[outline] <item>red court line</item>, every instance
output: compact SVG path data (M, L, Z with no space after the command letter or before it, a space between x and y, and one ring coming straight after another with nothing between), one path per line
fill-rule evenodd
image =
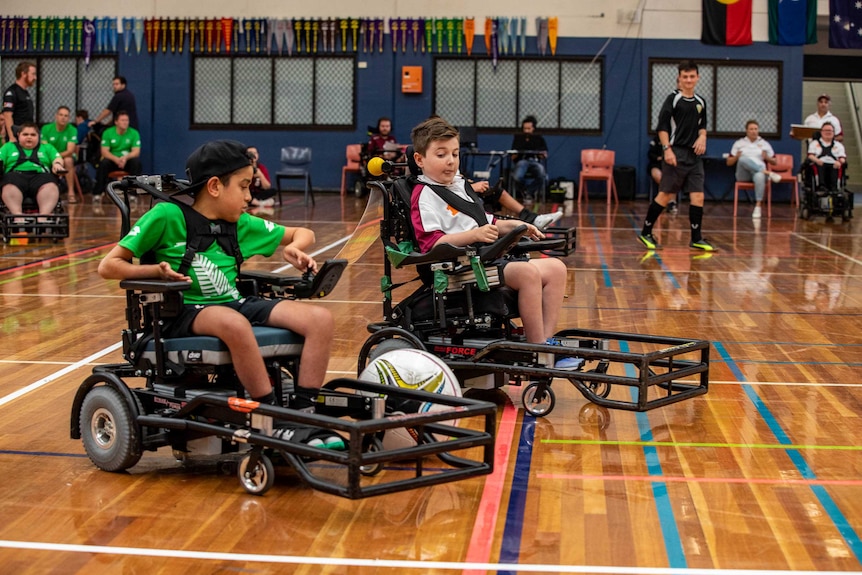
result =
M114 245L117 242L110 242L112 243L105 244L91 248L88 248L49 258L32 262L30 263L3 269L0 269L0 274L27 269L32 267L63 260L76 256L83 255L101 250Z
M515 435L515 425L518 411L511 401L507 401L502 413L495 444L494 471L486 479L465 560L469 563L487 563L490 557L493 535L500 509L506 473L508 469L509 456ZM485 573L485 570L464 570L462 575L476 575Z
M687 483L724 483L747 484L771 484L794 485L858 486L862 484L862 480L789 479L749 478L722 478L718 477L710 478L659 476L588 475L566 474L537 474L536 478L543 479L591 480L624 481L672 482Z

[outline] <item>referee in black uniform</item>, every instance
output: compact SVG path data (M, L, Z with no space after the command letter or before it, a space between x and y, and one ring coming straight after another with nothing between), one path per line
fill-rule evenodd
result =
M689 217L691 230L690 247L708 252L715 251L715 247L702 236L702 226L704 195L704 169L701 157L706 151L706 101L693 90L699 79L697 66L691 59L680 63L678 67L678 90L668 96L660 111L657 131L663 152L662 175L658 193L649 207L642 231L638 239L649 250L661 249L652 233L653 226L667 205L681 191L690 195Z
M33 62L22 61L15 68L16 79L15 83L5 90L3 96L3 111L7 141L16 143L18 129L24 122L35 122L35 107L28 89L34 85L36 80L36 66Z

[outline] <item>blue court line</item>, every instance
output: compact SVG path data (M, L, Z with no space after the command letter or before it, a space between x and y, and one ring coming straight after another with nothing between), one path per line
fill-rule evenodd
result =
M87 454L78 454L54 452L26 451L16 450L0 450L0 455L16 455L39 456L62 457L87 458Z
M609 273L609 267L607 263L599 236L596 229L595 216L590 208L589 214L589 218L596 242L596 250L599 256L600 264L604 281L604 287L614 287Z
M510 494L500 552L499 562L517 564L520 556L521 540L529 481L531 462L533 453L534 435L536 418L525 413L523 417L521 435L519 441L512 482L510 488ZM507 575L517 573L516 569L512 571L498 571L498 575Z
M652 488L657 512L665 546L669 567L682 569L688 567L680 536L667 489L666 481L653 481ZM648 470L650 476L661 477L663 473L657 448L646 444L643 448ZM636 419L642 441L649 442L654 441L647 412L636 412ZM638 377L633 365L626 364L625 369L627 377ZM628 341L620 341L620 351L625 352L629 351ZM637 388L630 388L630 392L636 401Z
M792 441L786 433L751 385L745 383L747 379L732 359L722 344L714 341L712 345L725 360L734 375L743 385L743 389L748 397L756 407L758 412L781 445L792 445ZM823 486L812 485L811 489L826 513L853 553L858 561L862 564L862 541L827 491ZM785 452L804 479L816 479L816 475L798 450L789 449Z

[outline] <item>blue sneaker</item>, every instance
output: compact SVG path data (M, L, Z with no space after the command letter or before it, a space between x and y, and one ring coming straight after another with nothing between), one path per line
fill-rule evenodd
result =
M556 369L568 371L574 371L580 369L585 364L585 360L583 358L568 356L556 360L553 367ZM546 344L554 346L558 346L562 347L562 343L558 340L554 338L547 338Z

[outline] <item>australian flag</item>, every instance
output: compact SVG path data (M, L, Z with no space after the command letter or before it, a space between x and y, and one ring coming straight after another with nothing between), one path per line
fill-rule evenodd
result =
M830 48L849 49L862 49L862 0L830 0L830 15L829 44Z

